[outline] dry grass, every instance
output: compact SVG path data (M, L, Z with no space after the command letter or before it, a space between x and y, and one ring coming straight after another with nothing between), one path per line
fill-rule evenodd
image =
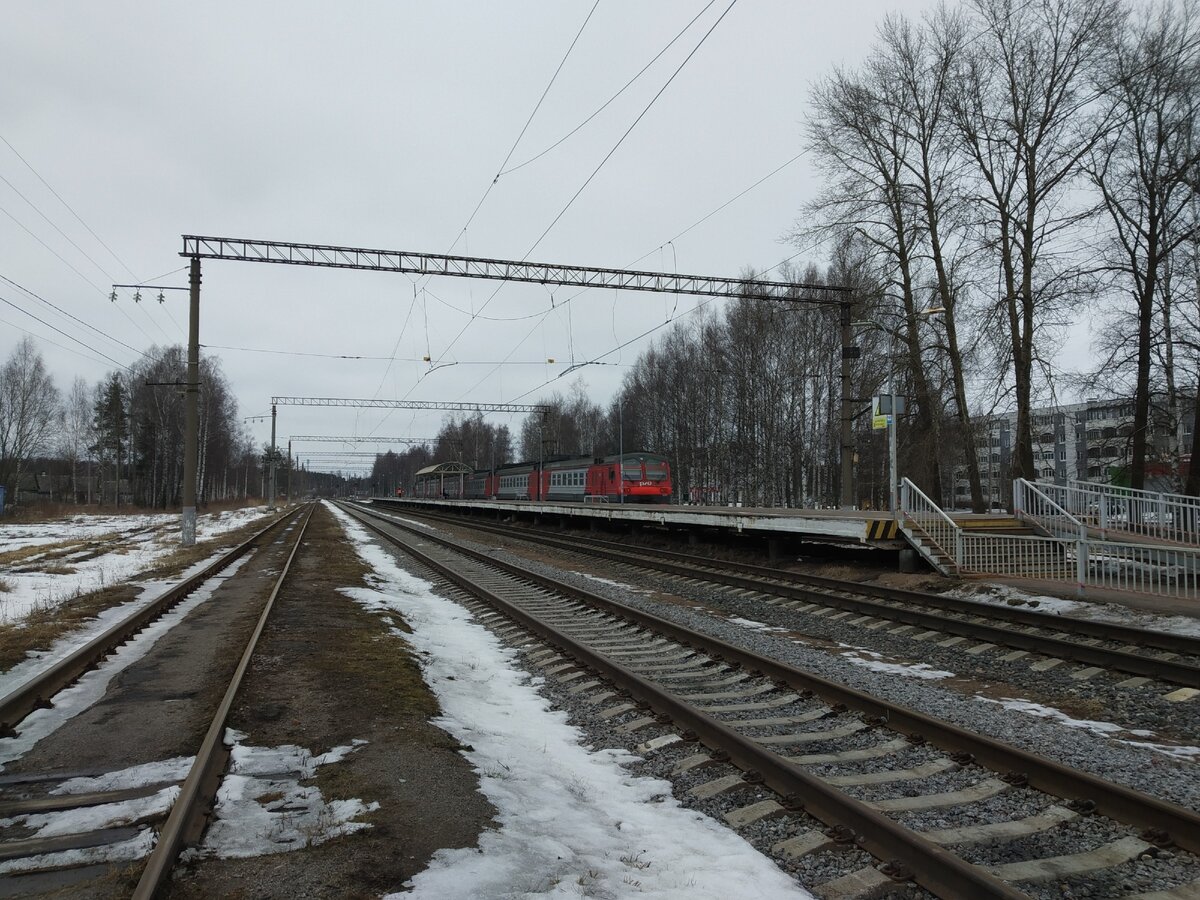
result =
M11 566L22 562L33 557L54 553L67 553L81 548L81 541L66 541L62 542L23 547L0 553L0 566Z
M78 594L54 605L37 605L19 624L0 626L0 670L6 671L26 658L30 652L48 649L61 635L78 628L104 610L133 599L137 591L129 586L115 586L97 591Z
M78 570L74 567L69 565L57 564L39 567L38 572L42 574L55 575L66 575L73 574Z
M0 626L0 671L5 671L26 658L29 653L48 649L58 638L92 620L102 611L134 599L141 589L122 584L87 593L79 593L53 603L39 604L20 623ZM217 539L189 548L181 548L168 555L153 568L137 577L143 579L161 579L178 576L187 567L214 554L219 548L237 545L264 526L260 520L229 532ZM59 570L67 567L52 567Z
M178 509L164 509L160 507L146 507L74 504L56 502L17 506L11 505L5 506L4 522L29 524L59 521L69 519L79 515L133 516L160 515L166 513L179 513ZM201 515L264 505L260 502L247 502L240 500L215 501L199 509Z
M12 582L0 576L0 593L5 593L13 591L13 586Z

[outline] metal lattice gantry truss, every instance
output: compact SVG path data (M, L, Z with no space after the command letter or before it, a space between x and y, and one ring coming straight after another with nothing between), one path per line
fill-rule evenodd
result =
M364 443L384 445L395 444L424 444L433 443L437 440L433 438L410 438L388 437L353 436L311 435L290 435L289 441L297 443L335 443L358 444Z
M371 408L427 410L443 410L455 412L507 412L514 413L549 412L549 406L535 404L478 403L434 401L417 401L381 399L324 398L318 397L271 397L271 403L273 407L278 405Z
M470 257L395 250L385 250L274 241L183 235L183 257L232 260L289 265L367 270L595 288L658 292L702 296L770 298L836 305L847 301L850 289L843 287L753 279L744 279Z
M183 235L182 256L190 259L189 383L198 384L198 355L200 260L205 259L243 261L285 265L380 271L556 285L718 297L790 301L838 308L841 334L841 480L842 506L849 509L853 502L853 419L850 362L859 355L851 335L853 289L843 286L581 266L315 244L190 235ZM416 401L372 401L325 398L275 398L293 405L308 405L513 412L548 411L543 407L496 404L429 404ZM196 466L191 462L199 444L195 393L188 393L187 457L185 468L184 530L186 546L189 520L189 484L195 485ZM194 532L194 505L190 511Z
M295 455L300 458L347 459L374 459L383 454L372 451L305 451L297 451Z

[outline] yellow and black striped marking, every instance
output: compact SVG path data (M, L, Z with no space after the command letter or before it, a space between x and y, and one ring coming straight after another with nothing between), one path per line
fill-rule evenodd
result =
M868 520L866 523L866 540L892 540L897 538L898 532L898 528L896 519L884 519Z

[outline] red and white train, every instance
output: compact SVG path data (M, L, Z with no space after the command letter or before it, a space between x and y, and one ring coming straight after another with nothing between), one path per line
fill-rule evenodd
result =
M672 493L670 466L665 457L644 451L604 457L563 458L498 466L494 471L485 469L455 473L419 472L411 496L418 498L587 501L667 503Z

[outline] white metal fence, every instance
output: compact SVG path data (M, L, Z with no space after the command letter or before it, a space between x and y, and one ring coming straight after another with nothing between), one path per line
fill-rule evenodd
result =
M1000 535L966 532L906 478L901 490L901 525L918 528L941 549L952 565L964 572L1074 582L1081 594L1087 587L1106 588L1200 600L1200 548L1091 539L1083 521L1038 488L1046 487L1019 480L1014 483L1014 511L1024 520L1034 522L1057 536Z
M1190 544L1200 544L1200 498L1178 494L1154 492L1101 484L1071 481L1064 485L1038 483L1039 488L1065 510L1091 527L1099 529L1104 533L1115 532L1137 535L1156 540L1164 540Z

